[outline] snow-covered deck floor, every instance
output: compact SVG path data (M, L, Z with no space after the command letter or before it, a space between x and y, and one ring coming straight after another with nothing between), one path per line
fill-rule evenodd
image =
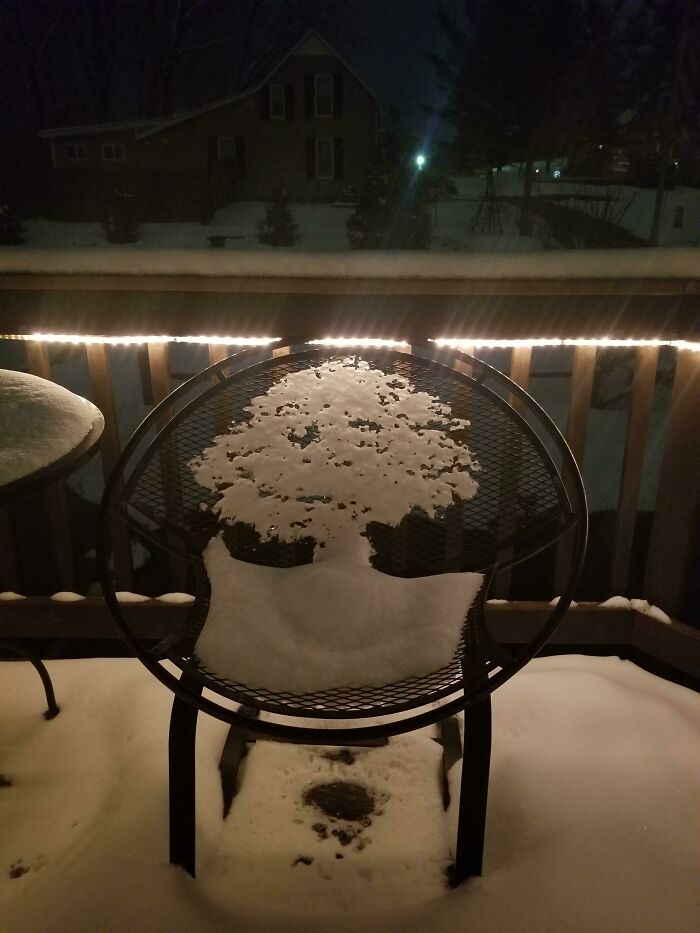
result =
M571 656L537 660L494 694L495 731L484 874L453 893L443 886L453 828L441 809L437 777L439 748L426 731L394 739L388 747L360 752L353 765L325 760L321 750L259 742L248 757L242 790L224 824L216 764L227 726L200 716L198 752L198 879L167 864L166 747L171 694L133 660L60 661L49 664L63 713L54 721L44 722L40 682L26 663L0 665L0 773L13 783L0 789L0 928L3 933L167 933L241 930L247 932L423 931L646 933L694 933L700 913L698 810L700 798L700 696L615 659ZM381 812L355 842L344 846L311 830L321 815L302 803L302 792L310 783L343 779L368 785L379 795Z

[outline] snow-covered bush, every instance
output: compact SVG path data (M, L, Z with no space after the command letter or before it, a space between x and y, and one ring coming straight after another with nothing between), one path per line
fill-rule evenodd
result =
M0 244L5 245L19 245L26 242L23 226L20 216L13 208L9 202L0 197Z
M290 210L288 196L286 190L282 188L278 188L273 195L272 199L267 204L265 217L258 225L257 231L258 241L263 244L274 246L293 246L299 239L301 234Z
M103 224L103 229L108 242L117 244L132 243L140 239L141 232L136 201L133 193L128 187L122 186L114 190L106 206L105 217Z
M381 146L358 193L355 209L347 221L347 236L351 246L356 249L430 249L432 232L431 203L425 176L405 161L397 161L389 147Z
M369 162L365 180L359 187L354 211L348 219L346 230L349 243L354 249L429 249L431 245L433 222L433 204L439 199L456 191L437 150L419 164L416 160L416 141L396 124L386 132Z

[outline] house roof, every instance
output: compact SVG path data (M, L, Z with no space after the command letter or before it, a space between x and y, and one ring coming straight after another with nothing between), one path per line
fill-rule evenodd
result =
M164 119L154 119L84 126L61 127L42 130L37 134L43 138L50 138L87 133L98 133L112 130L133 129L138 140L158 133L168 128L207 113L229 105L234 102L259 92L262 87L276 74L279 69L311 39L321 43L352 75L371 96L376 99L376 94L337 50L315 29L310 29L279 58L272 68L253 84L246 89L193 110L174 115Z
M51 138L82 134L89 134L123 130L133 130L137 133L141 130L158 125L162 120L152 118L148 119L87 125L60 127L41 130L36 134L41 138Z
M232 96L219 100L187 113L173 116L142 132L137 132L137 138L144 138L155 134L174 125L179 124L193 118L228 105L238 100L258 92L279 70L311 37L322 43L334 57L338 59L341 63L365 89L370 95L376 99L376 94L327 40L316 30L310 29L285 53L265 75L250 87Z

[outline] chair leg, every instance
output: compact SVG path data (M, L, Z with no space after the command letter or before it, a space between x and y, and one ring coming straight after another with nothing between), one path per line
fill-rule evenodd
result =
M232 801L238 790L238 772L241 764L248 752L248 744L256 740L252 736L236 725L230 725L219 763L219 768L222 788L223 804L223 820L227 817L230 811ZM259 710L251 707L242 706L239 710L239 714L254 718L259 717Z
M464 745L455 861L450 876L451 887L456 887L469 877L481 875L482 869L490 762L492 729L491 704L490 695L477 704L464 710Z
M170 722L169 743L169 807L170 863L182 866L190 875L195 876L195 847L196 831L195 808L195 746L198 709L176 696L173 702Z
M443 807L445 811L449 808L451 799L448 774L453 766L462 756L462 744L460 736L458 721L456 717L450 717L438 723L439 736L435 740L442 746L443 752L440 765L440 782Z
M0 641L0 648L28 661L33 665L41 679L45 694L47 705L47 709L44 714L44 718L48 720L55 718L59 714L60 709L56 701L52 683L50 676L45 666L41 660L29 652L23 649L4 641Z

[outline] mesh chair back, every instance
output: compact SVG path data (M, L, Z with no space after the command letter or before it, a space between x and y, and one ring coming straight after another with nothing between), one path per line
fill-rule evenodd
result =
M107 491L102 512L104 526L120 519L153 547L179 555L189 562L197 598L189 617L156 645L145 645L131 631L123 607L108 599L127 640L152 669L165 657L176 664L190 679L224 697L277 714L332 719L381 716L413 710L463 691L466 697L484 695L525 663L539 647L568 604L585 549L586 507L579 471L557 429L535 402L506 377L469 356L443 353L432 348L341 350L302 343L271 351L246 351L200 374L167 399L141 427L124 452ZM428 676L372 688L339 688L303 696L258 689L223 679L200 665L193 649L209 608L209 589L200 554L208 542L222 527L212 509L219 495L197 483L189 463L232 425L250 418L247 406L284 377L330 358L357 354L373 368L404 377L416 388L451 406L453 416L470 420L464 440L480 464L478 493L470 500L439 510L435 517L412 511L395 527L370 523L367 532L374 549L373 566L394 576L411 577L455 571L491 572L521 562L568 535L574 552L569 583L561 604L520 653L509 653L497 644L483 621L483 599L466 621L460 645L450 665ZM230 554L241 560L286 568L311 561L314 541L262 541L252 527L239 524L223 527Z

